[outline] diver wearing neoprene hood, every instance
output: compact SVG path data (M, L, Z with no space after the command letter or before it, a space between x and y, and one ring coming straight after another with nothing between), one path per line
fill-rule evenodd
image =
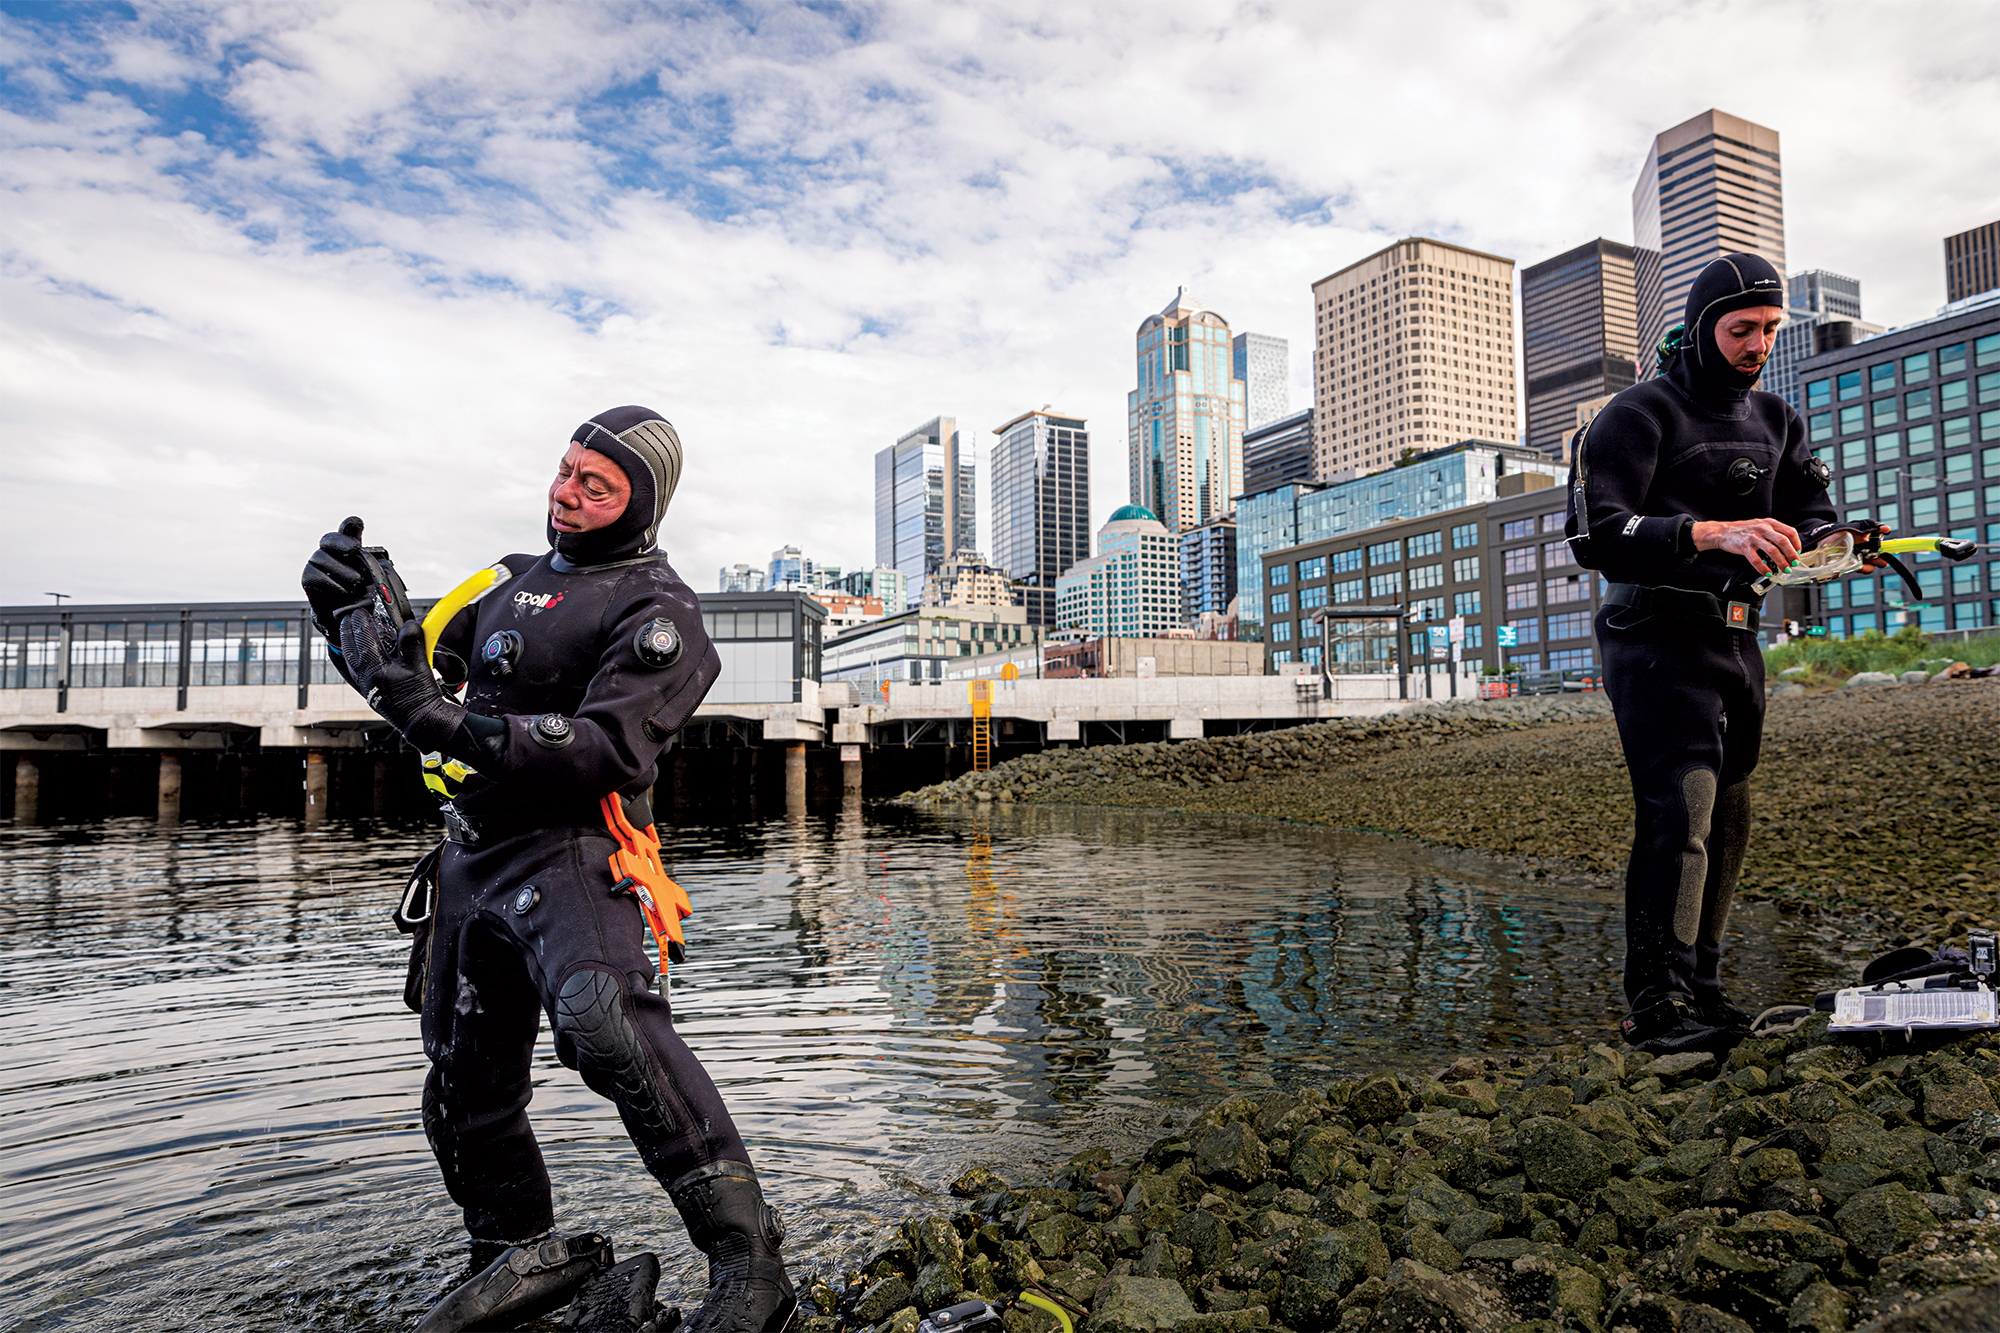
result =
M302 580L319 627L335 646L342 674L414 748L440 754L458 784L445 807L448 836L414 872L404 911L416 936L405 1000L419 1012L428 1061L422 1120L451 1198L462 1208L472 1247L470 1278L434 1309L421 1328L510 1327L568 1297L608 1245L601 1237L555 1237L551 1183L527 1115L532 1054L545 1012L559 1058L616 1107L646 1167L663 1184L709 1264L711 1289L685 1327L695 1333L763 1333L784 1327L797 1302L779 1254L783 1228L764 1200L746 1148L710 1076L676 1031L660 976L686 901L660 868L648 797L661 757L719 675L719 657L704 631L699 602L654 543L682 469L680 437L659 413L628 405L596 415L574 432L549 495L547 553L505 557L498 588L445 623L429 659L418 622L383 626L358 518L324 537ZM649 925L663 958L649 957Z
M1649 1051L1722 1050L1748 1034L1749 1016L1727 1000L1720 979L1721 944L1750 829L1749 778L1758 761L1765 707L1760 602L1749 586L1758 575L1785 569L1835 522L1826 467L1807 450L1801 419L1783 399L1754 389L1784 311L1784 281L1772 265L1752 253L1715 259L1694 279L1681 325L1661 344L1662 374L1619 393L1577 437L1570 476L1567 535L1580 565L1603 572L1611 587L1594 624L1634 794L1636 831L1626 879L1625 1041Z

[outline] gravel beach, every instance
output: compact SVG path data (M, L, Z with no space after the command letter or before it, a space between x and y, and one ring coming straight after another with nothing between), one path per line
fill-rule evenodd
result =
M976 1295L1001 1303L1032 1290L1068 1308L1084 1333L1242 1333L1254 1329L1372 1333L1601 1333L1770 1329L1893 1333L2000 1328L2000 1053L1994 1036L1829 1039L1822 1015L1731 1052L1650 1057L1606 1042L1462 1060L1429 1076L1384 1075L1222 1101L1127 1162L1087 1151L1043 1181L1010 1181L973 1166L953 1186L953 1209L909 1222L858 1270L810 1283L804 1333L914 1333L921 1313ZM1234 739L1046 753L912 794L916 805L1058 800L1288 819L1382 832L1521 858L1525 874L1557 868L1619 878L1632 815L1615 729L1601 697L1443 706ZM1872 940L1942 944L1997 916L1995 780L2000 763L2000 680L1790 693L1772 700L1744 889ZM1017 1302L1005 1314L1009 1333L1054 1333L1056 1318Z

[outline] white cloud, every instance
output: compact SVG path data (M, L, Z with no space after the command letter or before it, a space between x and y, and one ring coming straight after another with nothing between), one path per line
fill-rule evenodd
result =
M1045 401L1092 419L1094 512L1125 500L1125 406L1135 325L1185 281L1236 325L1290 338L1296 405L1310 380L1310 282L1403 234L1432 234L1530 263L1597 235L1629 239L1629 189L1651 134L1715 104L1784 134L1790 262L1858 276L1872 319L1920 318L1943 299L1939 237L2000 215L1996 11L1976 3L1828 11L1811 4L1612 6L943 5L719 11L521 3L514 5L142 5L137 21L0 22L0 185L0 468L15 517L0 542L0 601L34 601L49 587L94 600L289 596L312 539L352 509L429 590L505 550L537 547L541 487L570 426L613 402L646 401L677 421L690 459L665 539L691 583L792 540L835 563L872 560L872 452L939 411L984 431Z

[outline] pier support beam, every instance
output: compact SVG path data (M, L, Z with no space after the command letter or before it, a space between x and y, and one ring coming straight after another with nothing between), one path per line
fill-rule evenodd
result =
M254 815L258 810L258 765L256 759L249 755L239 755L237 762L237 778L238 782L237 809L241 815Z
M33 825L39 819L40 769L39 759L33 754L23 753L18 755L15 764L15 789L14 822L18 825Z
M856 745L842 747L842 761L841 766L843 799L858 798L862 795L864 780L864 747Z
M183 780L181 754L177 751L164 749L160 752L157 784L157 819L164 824L177 823L181 815Z
M387 755L377 755L373 758L371 809L375 818L383 818L388 814L391 788L391 757Z
M309 826L319 824L326 817L330 795L330 773L325 753L319 750L308 750L305 762L305 821Z
M803 816L806 812L807 782L807 747L804 741L789 741L785 747L785 789L786 811L788 817Z

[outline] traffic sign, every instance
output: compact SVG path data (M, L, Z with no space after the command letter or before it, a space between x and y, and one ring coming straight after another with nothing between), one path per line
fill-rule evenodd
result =
M1518 646L1518 628L1511 625L1501 625L1496 628L1496 642L1499 647L1510 648Z

